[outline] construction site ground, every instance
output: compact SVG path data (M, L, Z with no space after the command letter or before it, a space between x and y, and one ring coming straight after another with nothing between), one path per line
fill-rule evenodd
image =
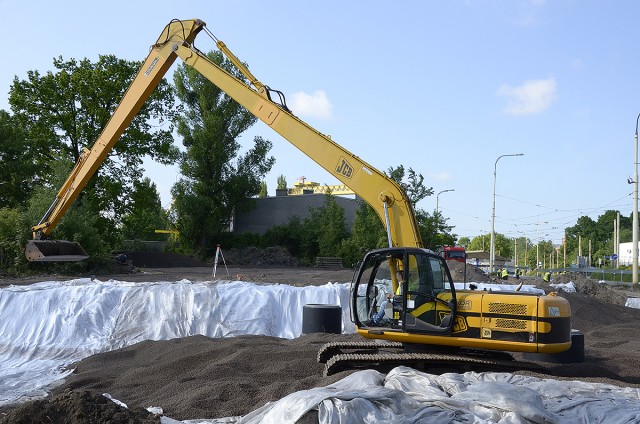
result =
M271 401L278 400L290 393L329 384L347 376L348 371L328 377L322 377L323 365L316 362L317 350L328 341L362 340L359 335L314 333L291 340L262 336L244 336L221 339L194 336L176 340L148 341L86 358L75 365L76 371L46 399L0 410L0 423L15 423L45 415L50 420L69 423L96 422L159 422L159 418L150 416L143 408L153 405L161 405L166 415L180 420L244 415ZM628 285L617 286L599 283L577 272L553 277L552 282L561 283L572 281L578 289L576 293L558 293L569 300L572 310L572 327L585 334L585 363L548 365L548 374L532 374L543 378L570 379L640 388L640 371L637 366L637 354L640 350L640 310L623 306L628 296L640 297L640 291ZM292 258L273 259L281 252L230 252L223 251L226 263L218 263L215 278L296 285L321 285L330 282L350 282L353 272L350 268L326 269L299 266ZM151 256L131 253L132 273L95 275L100 280L113 279L125 281L212 281L213 264L167 254ZM63 280L75 276L41 275L26 279L4 278L1 284L26 284L37 281ZM467 266L467 281L485 282L491 279L475 267ZM129 410L124 412L112 403L104 403L104 392L128 404ZM550 292L554 289L537 277L527 277L521 280ZM464 271L463 264L451 262L450 266L455 280L459 280ZM505 282L516 284L516 280L511 278Z

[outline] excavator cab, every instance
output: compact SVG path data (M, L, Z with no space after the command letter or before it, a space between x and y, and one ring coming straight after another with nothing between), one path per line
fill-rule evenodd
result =
M388 248L369 252L363 260L352 285L352 317L358 328L373 331L400 331L404 332L443 335L451 334L454 319L456 300L455 289L447 266L443 259L429 250L418 248Z

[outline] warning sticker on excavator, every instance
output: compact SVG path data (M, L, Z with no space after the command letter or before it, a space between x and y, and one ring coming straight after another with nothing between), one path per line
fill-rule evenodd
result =
M145 73L145 76L149 76L157 63L160 60L158 59L160 58L156 57L149 66Z
M462 299L458 300L458 310L471 310L472 308L472 301L470 300L465 299Z

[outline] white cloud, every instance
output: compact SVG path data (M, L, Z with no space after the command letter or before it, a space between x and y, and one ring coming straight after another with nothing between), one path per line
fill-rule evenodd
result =
M558 98L556 90L556 83L555 78L551 77L543 80L530 80L519 86L514 87L507 85L503 85L497 89L496 95L506 97L507 99L507 105L503 111L508 114L515 115L531 115L540 113L547 109Z
M332 106L324 91L320 90L317 90L311 95L301 92L294 93L291 97L289 104L290 109L297 115L323 119L332 119Z
M451 180L451 176L448 172L444 171L446 172L432 173L432 172L428 174L430 178L435 180L439 182L443 182Z

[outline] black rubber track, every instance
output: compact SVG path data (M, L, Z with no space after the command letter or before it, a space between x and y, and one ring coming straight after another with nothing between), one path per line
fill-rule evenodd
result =
M544 368L537 364L524 361L515 361L511 355L505 352L497 352L482 350L473 350L454 353L406 352L402 343L396 342L362 341L364 342L331 342L324 345L319 351L317 357L318 362L325 363L324 375L328 376L342 371L356 369L375 369L381 372L387 372L398 366L408 366L422 371L434 373L476 371L511 372L521 370L544 372Z

